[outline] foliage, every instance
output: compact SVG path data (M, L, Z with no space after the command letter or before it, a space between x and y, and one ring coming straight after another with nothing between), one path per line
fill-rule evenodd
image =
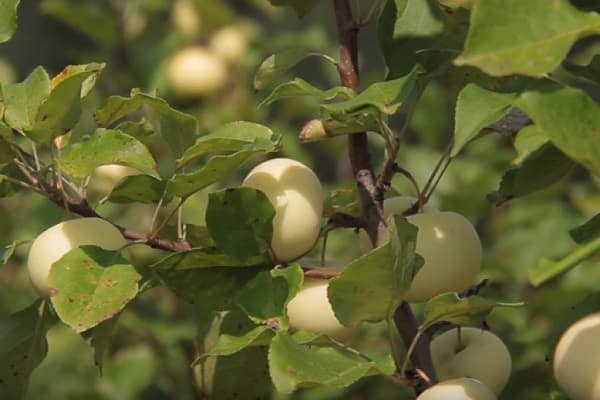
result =
M331 1L259 0L244 3L185 0L201 25L191 36L177 27L172 0L106 1L45 0L38 2L0 1L0 59L23 78L17 83L0 72L0 209L5 216L0 224L0 398L190 399L205 395L217 399L258 399L415 398L404 378L419 337L445 324L489 326L507 342L514 359L514 372L503 396L519 400L559 396L546 360L558 336L552 325L566 326L577 318L569 308L599 311L596 299L600 254L600 113L598 80L600 15L593 2L561 0L476 0L470 10L448 0L351 0L353 13L366 45L358 50L362 76L361 91L340 84L337 72L345 73L336 52ZM362 193L346 160L346 138L368 131L377 184L388 189L386 196L404 192L465 215L476 224L485 252L481 277L489 282L465 293L444 293L414 307L417 321L413 343L402 343L393 318L423 260L415 251L417 230L401 215L388 221L392 239L361 256L355 229L360 227ZM290 265L274 265L270 250L275 210L262 191L238 187L251 165L275 154L296 158L314 167L328 194L321 240L309 254ZM54 264L49 278L58 295L40 300L26 279L28 242L49 225L77 216L100 216L118 225L132 244L118 252L87 246L75 248ZM164 74L170 56L188 45L209 43L220 27L239 28L249 43L242 59L227 65L228 83L218 91L193 98L177 95ZM286 307L321 254L333 276L327 295L338 319L347 326L363 323L351 342L341 343L313 332L290 330ZM118 178L107 190L99 185L99 167L116 164L134 169L136 174ZM50 50L37 55L27 43L39 39Z

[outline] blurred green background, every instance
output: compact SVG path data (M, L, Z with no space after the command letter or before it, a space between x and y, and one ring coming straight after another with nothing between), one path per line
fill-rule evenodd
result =
M86 105L91 111L109 95L127 95L132 87L160 94L176 107L197 116L205 133L235 119L261 122L283 135L283 154L311 165L328 191L353 186L344 137L303 146L296 137L304 122L318 116L318 102L305 98L280 101L269 107L256 108L267 93L253 93L251 78L262 60L275 51L299 46L337 56L331 2L326 1L301 21L288 9L270 7L266 0L226 1L192 0L192 11L198 13L199 27L196 32L185 32L175 25L171 0L44 0L22 2L19 11L19 30L10 42L0 45L0 81L9 82L20 81L39 64L55 75L66 65L98 61L108 65ZM487 203L486 194L496 189L503 172L518 158L510 138L491 134L476 142L450 166L432 200L438 208L463 213L476 225L486 251L481 276L491 281L481 294L499 301L525 301L524 308L498 308L490 315L489 326L507 343L513 356L514 372L501 399L529 400L548 399L555 388L548 359L557 333L575 317L569 309L598 287L600 280L599 256L586 262L564 276L536 289L527 283L527 272L541 257L560 258L576 247L566 231L583 223L600 209L599 181L591 178L583 169L575 169L570 178L538 194L497 207ZM200 372L189 367L214 315L196 306L187 305L163 287L144 293L122 313L101 377L94 365L92 352L81 337L62 324L49 331L49 356L33 374L29 392L29 399L199 399ZM165 74L166 61L178 50L192 44L206 45L219 29L231 26L241 29L249 45L241 61L229 66L227 85L210 96L194 99L180 97L170 89ZM432 83L424 94L401 149L400 162L423 185L452 134L455 91L441 79ZM29 241L43 230L65 218L65 213L36 194L22 192L0 200L0 246L15 240ZM37 297L24 270L28 246L22 245L8 264L0 267L0 317L28 306ZM381 377L365 378L342 392L325 388L303 390L290 397L296 399L392 399L411 398L410 390L402 390ZM361 65L364 85L385 78L385 67L377 50L374 25L361 32ZM352 231L333 231L327 249L327 266L341 268L359 254L357 235ZM148 230L153 208L144 206L120 206L105 204L96 208L104 217L137 229ZM310 59L293 72L318 86L325 88L338 84L337 72L332 67ZM380 325L365 326L351 343L370 355L388 352L386 334ZM231 380L210 384L237 387L250 392L262 381L245 378L243 357L226 365L238 367L238 372L224 371ZM185 205L184 221L203 225L207 193L199 193ZM412 187L400 176L391 183L395 192L413 194ZM222 186L237 185L254 163L246 164ZM371 150L375 160L382 159L382 143L374 137ZM304 262L317 263L320 244ZM361 0L354 2L356 8L366 9L371 1ZM161 155L159 143L152 150ZM286 398L273 393L274 400Z

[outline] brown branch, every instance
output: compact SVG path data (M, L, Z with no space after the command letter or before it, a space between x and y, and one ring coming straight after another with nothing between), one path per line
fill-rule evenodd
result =
M403 341L408 347L417 333L419 324L414 315L408 303L404 302L394 311L394 322ZM414 366L422 371L429 377L430 382L437 382L435 371L431 358L430 347L429 348L430 338L426 332L421 337L417 343L411 356L411 360Z
M379 188L373 174L366 133L362 132L348 136L349 156L353 171L357 181L363 209L363 216L366 230L372 242L376 247L386 228L383 216L383 200L385 189L384 184L388 176L393 175L392 169L393 165L389 162L389 171L385 172ZM338 70L342 84L358 92L360 85L358 63L358 27L354 22L349 0L333 0L340 51L340 59L338 63ZM394 313L394 322L407 348L417 333L419 324L408 304L404 302ZM432 364L429 348L429 340L427 335L423 335L422 339L418 342L411 358L415 368L423 372L429 379L428 385L436 382L435 371ZM419 392L424 389L419 385L414 388Z
M340 270L324 268L319 268L303 267L304 275L306 277L321 279L329 279L337 277L341 274Z

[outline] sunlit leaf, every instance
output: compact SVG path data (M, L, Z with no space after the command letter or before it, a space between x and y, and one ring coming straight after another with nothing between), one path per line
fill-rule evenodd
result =
M423 312L424 314L424 320L422 326L422 330L438 322L446 322L461 326L481 326L487 316L493 309L496 303L479 296L472 296L461 298L455 293L446 293L435 296L425 304Z
M455 118L454 139L451 156L455 156L472 140L477 137L484 128L500 119L509 112L513 101L517 96L513 94L493 92L482 88L474 84L468 84L460 93L457 100Z
M35 122L35 118L42 103L48 96L51 90L50 79L46 71L42 67L38 67L32 71L24 81L20 83L2 85L2 91L3 101L5 105L4 117L7 124L14 129L21 132L31 130Z
M17 8L21 0L4 0L0 2L0 43L6 42L12 37L15 32L17 28Z
M128 166L146 174L156 176L156 164L152 155L146 146L133 137L116 130L99 128L86 140L74 144L67 148L64 154L58 161L61 168L66 174L79 178L91 175L95 168L102 165L115 164Z
M592 12L584 12L577 9L567 0L550 1L546 0L488 0L475 2L471 15L471 24L463 54L455 60L455 64L476 66L492 76L518 74L542 76L558 67L575 41L580 37L600 31L600 15Z
M48 280L49 285L57 293L51 297L52 303L60 319L79 333L87 330L114 316L120 311L137 295L140 276L132 265L117 252L104 250L95 246L84 246L73 249L52 265Z
M319 89L300 78L296 78L293 80L282 84L276 87L259 105L259 108L284 98L293 97L308 96L315 97L322 101L328 101L338 98L342 100L346 100L355 96L355 92L351 89L344 87L336 87L326 90Z

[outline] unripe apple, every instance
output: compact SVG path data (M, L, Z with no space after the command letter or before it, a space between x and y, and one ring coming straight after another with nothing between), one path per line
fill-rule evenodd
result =
M193 3L192 0L176 0L173 5L171 12L171 15L176 29L186 36L191 37L195 36L200 32L201 24L201 19L198 10Z
M459 336L459 329L453 329L443 333L431 341L431 353L434 366L440 380L465 377L477 379L483 383L498 395L506 385L512 369L512 360L509 352L503 341L490 331L472 327L461 327Z
M302 329L327 335L339 341L344 341L348 339L356 328L343 326L337 319L327 296L328 281L323 279L305 278L302 288L288 304L287 308L287 312L289 319L290 327L297 330Z
M239 29L233 26L229 26L218 30L211 38L209 47L210 46L211 51L227 63L234 64L238 62L245 54L248 46L248 42L243 32Z
M166 68L166 76L169 83L174 92L181 96L190 97L198 97L208 95L217 91L223 87L227 79L227 69L225 63L218 57L206 48L201 46L192 46L180 50L168 60Z
M313 246L319 236L323 206L322 188L319 179L311 169L298 161L286 158L275 158L257 165L247 176L241 185L254 188L264 192L273 205L276 213L273 220L273 235L271 243L271 247L277 262L287 262L298 258L308 252Z
M42 296L50 296L51 289L48 285L48 277L52 264L72 249L84 245L94 245L107 250L117 250L126 245L127 241L116 227L101 218L81 218L63 222L49 228L40 234L34 241L29 251L28 262L28 272L35 287Z
M106 194L110 192L118 182L127 176L139 174L139 171L133 168L116 164L106 164L108 165L103 165L96 168L90 178L90 181L88 187L94 191Z
M460 214L452 212L442 212L426 207L423 213L415 214L407 217L408 222L414 225L418 228L416 252L424 258L424 264L415 276L411 285L404 298L407 302L424 302L439 294L447 292L457 292L467 289L474 281L480 270L482 258L482 247L477 233L471 223ZM414 199L404 197L388 199L384 206L384 212L389 215L403 212L414 204ZM371 248L365 233L361 246L363 249L366 243ZM384 237L383 243L388 239Z
M600 400L600 312L582 318L568 328L561 337L555 349L553 364L555 378L566 394L573 400Z
M493 392L484 384L474 379L464 378L459 378L440 382L425 391L418 396L417 400L495 400L497 399Z

